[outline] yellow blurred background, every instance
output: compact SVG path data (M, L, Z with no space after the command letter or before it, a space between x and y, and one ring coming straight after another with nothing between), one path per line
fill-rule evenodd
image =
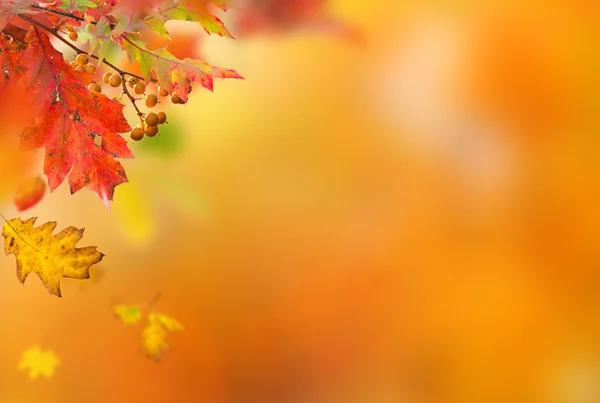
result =
M187 106L168 107L170 126L161 136L131 145L137 159L123 162L132 183L118 187L110 214L91 192L83 191L71 196L65 184L22 217L87 228L80 246L95 245L107 256L92 271L92 281L62 280L63 299L50 297L35 274L19 286L13 256L0 259L1 318L5 329L0 344L0 402L405 403L482 403L505 402L600 403L600 141L600 6L590 1L331 1L329 13L362 29L364 41L358 44L317 32L233 41L213 37L201 46L211 63L237 69L247 80L217 82L215 92L196 90ZM169 336L170 347L159 364L145 358L140 345L141 326L126 328L111 314L114 303L146 304L160 294L152 309L176 317L187 330ZM32 381L16 369L21 352L35 343L55 350L62 362L53 379ZM12 218L18 215L6 200L1 213Z

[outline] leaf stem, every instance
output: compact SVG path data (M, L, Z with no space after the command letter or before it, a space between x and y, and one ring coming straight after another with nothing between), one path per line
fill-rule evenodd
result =
M147 303L148 307L152 307L162 296L162 293L158 293Z

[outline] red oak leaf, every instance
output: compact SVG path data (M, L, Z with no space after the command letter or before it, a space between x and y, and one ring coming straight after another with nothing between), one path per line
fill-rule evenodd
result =
M48 37L43 31L33 28L28 34L29 48L24 52L20 63L30 68L21 79L28 87L32 108L38 112L36 123L23 131L21 138L22 148L29 149L44 147L46 151L44 171L47 177L50 191L55 190L67 177L72 194L84 187L90 188L108 207L116 186L127 181L125 171L116 158L133 158L124 138L118 134L131 129L123 115L123 105L91 90L86 87L92 80L90 76L82 72L76 72L64 59L62 54L53 48Z

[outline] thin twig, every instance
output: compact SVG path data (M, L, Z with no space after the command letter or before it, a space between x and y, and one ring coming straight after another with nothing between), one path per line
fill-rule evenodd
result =
M133 106L137 112L139 118L142 119L143 114L137 106L135 98L132 96L127 88L127 82L123 74L121 74L122 82L123 93L127 95Z
M56 10L50 9L37 5L31 5L31 8L51 13L58 15L75 20L79 22L83 22L86 20L84 19L76 16L70 13L63 12ZM95 22L91 22L92 24L96 24Z
M86 54L90 57L99 60L98 56L91 54L80 49L68 41L60 35L57 29L49 27L36 21L31 18L27 16L22 14L18 14L19 17L50 33L72 49L79 54ZM125 71L117 67L103 58L101 62L112 68L120 74L124 76L124 74L135 77L141 80L144 80L144 78L138 75L131 73Z

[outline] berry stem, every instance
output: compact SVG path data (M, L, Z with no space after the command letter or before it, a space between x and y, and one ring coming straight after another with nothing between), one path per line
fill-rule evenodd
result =
M124 73L120 73L122 77L122 82L123 94L127 95L127 96L131 102L137 113L138 117L142 120L143 113L141 112L136 103L135 99L129 92L127 88L127 80L125 80Z

